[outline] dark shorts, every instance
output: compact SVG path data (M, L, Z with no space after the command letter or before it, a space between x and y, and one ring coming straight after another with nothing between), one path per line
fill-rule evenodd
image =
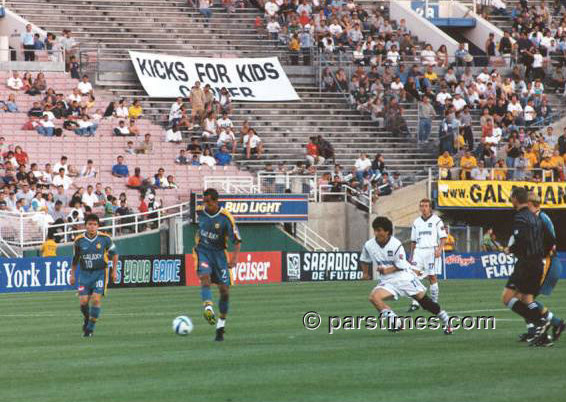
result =
M225 250L211 250L202 248L198 248L194 250L195 261L197 273L199 276L206 275L210 275L212 283L230 285L231 283L230 274L226 252Z
M81 270L79 272L78 286L78 291L80 296L88 296L94 293L104 295L106 291L107 283L107 269L102 269L98 270L91 270L93 271Z
M513 273L508 280L505 287L511 289L515 290L523 294L534 295L538 295L542 284L544 268L543 259L520 259L516 262Z

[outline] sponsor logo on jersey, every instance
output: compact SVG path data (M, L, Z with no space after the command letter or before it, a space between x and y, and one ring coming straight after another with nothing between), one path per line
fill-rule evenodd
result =
M208 266L210 265L206 262L202 262L200 263L201 267L206 268L210 267Z
M388 257L390 257L394 255L392 250L388 250L387 253Z

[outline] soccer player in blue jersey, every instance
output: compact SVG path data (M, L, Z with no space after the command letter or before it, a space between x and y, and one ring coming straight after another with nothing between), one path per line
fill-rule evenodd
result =
M85 217L86 233L77 237L74 243L74 255L71 268L70 279L70 284L74 285L77 266L80 267L78 278L78 288L81 311L84 317L83 330L83 337L92 337L96 322L100 315L101 307L101 298L105 295L108 281L108 265L109 257L112 258L111 280L116 281L116 269L118 261L115 246L110 236L98 231L100 223L97 215L92 214Z
M197 272L201 285L201 296L204 308L203 314L206 320L212 325L216 324L216 341L223 341L225 324L229 306L229 287L231 282L229 269L236 266L241 242L241 238L233 217L228 211L220 207L218 202L219 194L215 189L209 188L203 194L203 206L197 208L198 224L198 231L196 235L194 253ZM210 287L211 283L217 283L220 294L218 305L220 313L218 322L213 308L212 295ZM233 244L234 250L229 260L226 250L228 243L228 238Z

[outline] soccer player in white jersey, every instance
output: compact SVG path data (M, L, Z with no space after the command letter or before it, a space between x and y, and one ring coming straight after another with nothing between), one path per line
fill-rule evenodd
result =
M412 225L411 238L411 260L420 279L428 278L430 286L430 292L431 298L434 302L438 302L439 294L439 288L436 275L442 274L442 254L447 235L444 225L441 219L432 212L432 204L430 200L425 198L420 201L419 206L421 216L416 219ZM409 312L418 310L419 304L414 301L409 308Z
M371 263L380 275L378 284L370 293L369 300L380 313L381 317L388 320L389 329L394 331L402 329L400 320L395 320L397 316L384 301L392 298L396 300L400 297L410 297L426 310L440 318L444 324L444 333L448 335L453 333L449 325L449 316L440 306L426 295L426 289L417 277L405 255L405 251L400 241L393 236L393 224L387 217L376 217L372 224L375 236L364 244L360 259L365 280L369 278L368 271Z

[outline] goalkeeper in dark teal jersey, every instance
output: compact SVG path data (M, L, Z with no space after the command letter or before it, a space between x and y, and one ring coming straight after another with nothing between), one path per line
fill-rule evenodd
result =
M70 284L74 286L76 269L80 267L78 275L78 288L81 311L84 317L83 330L83 336L92 337L96 322L100 315L101 307L101 299L106 293L108 282L108 260L112 258L111 278L116 281L116 270L118 259L114 243L109 235L98 231L100 224L98 216L92 214L85 217L86 233L75 238L74 247L74 255L71 269Z

